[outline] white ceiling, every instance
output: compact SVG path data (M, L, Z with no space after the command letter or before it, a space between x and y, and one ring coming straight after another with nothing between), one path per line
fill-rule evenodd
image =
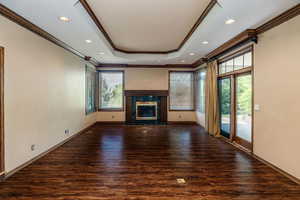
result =
M186 36L190 31L197 21L197 20L209 4L211 0L148 0L124 0L120 1L112 0L86 0L117 48L128 51L160 51L160 52L173 50L178 48Z
M1 3L56 37L87 56L90 56L102 63L150 64L158 65L169 64L189 64L194 62L244 30L250 28L255 28L274 17L294 6L300 3L300 0L218 0L222 7L216 5L197 29L192 36L178 52L167 54L127 54L115 51L112 48L80 3L76 3L78 0L0 0ZM157 12L158 18L155 20L169 16L177 19L177 12L166 13ZM128 13L133 13L138 14L134 5L123 5L123 9ZM67 23L57 20L61 16L69 17L71 21ZM173 6L182 5L182 0L174 0L169 3ZM225 19L234 18L236 22L230 25L225 25ZM164 42L164 37L156 38L158 41L154 42L158 44ZM170 31L169 38L173 37L175 31ZM89 44L85 42L86 38L93 41ZM203 41L209 41L207 45L202 44ZM121 1L114 0L108 0L117 3ZM192 56L188 54L192 52L196 54ZM140 24L145 29L147 25ZM174 25L178 22L174 20ZM184 0L188 2L193 0ZM161 9L157 8L158 12ZM100 54L102 51L104 55ZM146 1L151 2L151 0Z

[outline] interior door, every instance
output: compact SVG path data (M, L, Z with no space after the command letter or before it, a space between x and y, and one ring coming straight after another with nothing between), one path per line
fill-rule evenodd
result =
M246 74L237 75L236 78L236 84L235 91L236 103L235 120L236 118L235 127L235 135L234 140L241 145L249 149L251 149L252 137L252 77L251 73Z
M231 130L231 106L232 102L231 93L231 79L230 77L227 77L219 79L218 88L219 86L219 95L220 115L220 121L221 135L222 135L227 138L230 138Z

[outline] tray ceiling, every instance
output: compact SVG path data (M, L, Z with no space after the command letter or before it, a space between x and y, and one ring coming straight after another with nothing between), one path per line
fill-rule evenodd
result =
M87 4L90 9L95 15L98 20L109 38L116 49L127 52L168 52L178 50L183 44L188 35L193 32L193 28L202 14L210 4L215 5L216 1L214 0L160 0L124 0L120 1L114 0L81 0L82 4Z
M219 5L215 5L210 11L202 22L179 50L175 52L164 54L130 54L118 51L112 47L110 43L105 36L99 29L89 14L83 6L78 0L0 0L0 3L10 9L76 50L99 61L97 62L104 63L142 65L190 64L196 61L221 45L225 42L247 29L257 28L264 23L294 6L299 4L300 0L218 0ZM153 22L155 26L160 23L161 18L166 17L167 14L162 12L159 4L153 4L151 8L155 11L158 16ZM142 15L135 7L134 3L122 4L122 0L109 0L123 5L124 9L132 10L130 15L137 16L136 12ZM177 27L178 19L173 21L170 26L163 29L168 31L168 37L172 39L173 35L178 31L168 28L173 25ZM235 19L235 23L227 26L224 22L230 18ZM146 23L139 23L140 29L147 30L149 25ZM70 22L63 22L58 19L62 16L70 18ZM160 37L156 39L160 42L153 41L158 45L162 45L163 41ZM92 0L99 2L103 1L109 4L108 0ZM143 48L135 43L134 44L139 50ZM147 0L147 2L154 2L159 3L156 0ZM182 2L176 0L177 5L181 5ZM145 41L140 41L142 45L146 45ZM203 45L203 41L209 42ZM177 46L173 42L169 44ZM85 41L90 39L91 43ZM188 0L181 0L185 1L196 2ZM167 0L159 0L163 1L171 2ZM127 39L123 43L128 43ZM135 38L128 37L130 40ZM199 12L196 18L200 16ZM141 18L146 18L148 14L145 16ZM114 14L113 10L109 11ZM130 29L125 31L131 32ZM117 32L118 40L120 39ZM154 49L160 51L162 49ZM167 49L165 44L164 49ZM145 0L138 0L144 2Z

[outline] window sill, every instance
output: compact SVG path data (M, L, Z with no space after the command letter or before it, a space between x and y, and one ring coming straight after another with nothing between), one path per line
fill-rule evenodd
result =
M98 112L124 112L124 109L122 108L118 109L98 109Z
M184 110L170 110L169 108L169 112L194 112L195 110L196 109Z
M87 116L97 112L97 110L93 111L87 112L84 114Z

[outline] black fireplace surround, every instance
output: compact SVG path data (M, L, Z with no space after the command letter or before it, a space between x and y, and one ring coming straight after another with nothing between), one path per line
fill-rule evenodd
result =
M145 91L137 90L125 90L126 102L126 123L129 124L167 124L167 101L168 91L149 90Z

